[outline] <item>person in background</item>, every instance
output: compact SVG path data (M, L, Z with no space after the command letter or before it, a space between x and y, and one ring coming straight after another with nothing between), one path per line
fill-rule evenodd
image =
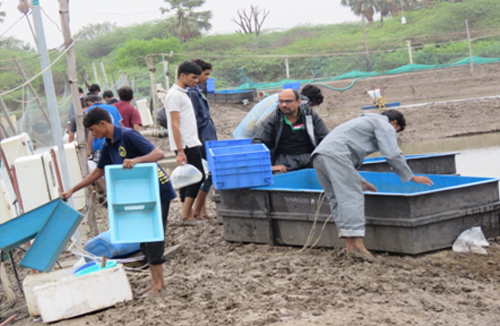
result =
M74 105L72 100L71 102L68 115L68 124L66 129L66 133L70 134L70 126L71 120L75 115L75 110ZM78 87L79 94L80 100L85 94L82 88L80 87ZM70 142L72 141L67 140Z
M278 97L278 106L261 124L258 128L252 140L252 143L264 143L270 151L271 157L272 172L288 172L312 167L310 160L310 155L313 151L328 133L329 131L320 116L307 105L302 105L300 96L298 92L292 89L286 89L281 91Z
M212 69L212 65L200 59L192 60L200 67L202 71L198 79L197 85L188 88L188 93L192 103L195 112L197 123L199 140L202 144L201 149L201 154L203 159L207 160L205 142L208 141L217 140L216 129L210 115L210 110L206 95L202 91L200 86L205 84L205 91L206 89L206 81L210 76ZM212 176L209 174L202 184L194 205L193 212L194 217L201 220L207 219L211 219L206 210L206 199L212 185Z
M379 151L398 175L404 183L410 181L431 186L433 182L426 176L414 176L398 146L396 133L405 130L406 121L403 115L395 110L386 110L380 114L374 113L367 113L338 126L329 133L312 153L311 158L318 179L329 202L330 207L338 232L338 236L345 239L347 255L353 258L369 261L375 260L372 254L365 248L363 240L365 233L365 212L363 191L371 191L376 192L377 188L363 179L357 171L361 166L366 155Z
M177 73L178 81L168 90L165 100L165 106L169 135L170 148L176 153L176 160L179 166L189 163L198 169L202 174L202 179L198 183L185 187L179 189L180 197L182 203L181 220L181 224L186 225L195 225L198 221L193 217L192 208L204 178L204 171L202 163L201 144L198 135L198 130L196 116L189 96L187 88L195 86L202 71L198 65L191 61L185 61L179 65Z
M111 90L107 90L103 92L103 98L106 103L107 104L111 105L116 103L120 101L119 100L115 98L113 93Z
M320 89L316 86L309 84L304 86L300 92L301 98L306 97L303 100L304 103L307 98L307 105L311 108L316 107L323 103L324 97Z
M79 183L68 191L61 194L62 197L67 199L75 192L95 182L104 176L104 169L106 165L115 164L121 164L124 169L133 169L135 165L141 163L156 162L164 157L164 153L158 149L141 135L137 131L117 126L111 122L111 117L107 111L99 107L95 107L87 113L84 119L84 126L89 129L94 138L106 140L102 150L102 154L95 169ZM164 256L165 240L160 241L140 243L140 249L148 261L151 277L151 284L146 290L145 296L152 294L158 293L166 288L163 270L163 265L166 261ZM162 222L163 230L165 230L167 223L170 205L170 201L176 197L176 193L171 184L169 177L158 164L157 170L160 193Z
M97 84L91 84L88 88L88 93L85 95L99 95L99 94L101 91L100 86Z
M74 141L76 137L77 126L76 119L76 115L72 115L74 116L70 119L69 126L69 137L68 142L70 143ZM85 95L80 98L82 110L84 114L89 106L87 102L86 95ZM87 143L88 135L88 131L89 130L85 129L85 136L86 140L85 140Z
M134 98L132 88L128 86L124 86L119 88L117 92L120 99L117 103L113 104L117 109L122 117L122 123L124 127L130 128L140 132L142 124L141 117L139 111L132 106L131 102Z

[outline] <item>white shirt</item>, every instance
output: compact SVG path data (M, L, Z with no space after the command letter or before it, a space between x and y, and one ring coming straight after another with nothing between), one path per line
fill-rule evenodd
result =
M182 148L200 146L202 145L199 140L197 122L192 103L187 90L182 88L175 83L169 90L165 98L165 107L167 120L167 124L169 132L169 139L171 150L173 151L178 149L175 143L172 132L172 126L170 112L179 112L180 118L179 126L182 144Z

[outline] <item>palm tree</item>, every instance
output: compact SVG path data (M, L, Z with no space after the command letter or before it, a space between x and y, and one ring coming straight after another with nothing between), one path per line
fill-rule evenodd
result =
M373 17L375 10L378 6L378 0L341 0L341 5L351 7L351 11L355 14L360 16L364 16L368 21L370 25L373 23Z
M4 21L5 20L1 17L5 17L6 15L4 11L0 11L0 23L3 23ZM3 3L0 3L0 8L2 4Z
M173 17L167 18L166 23L167 28L175 31L175 35L182 41L185 41L191 38L201 35L202 30L208 31L212 27L209 21L212 17L211 11L194 11L195 8L200 7L205 3L205 0L163 0L170 5L170 8L160 8L162 13L167 13L175 10L175 14Z

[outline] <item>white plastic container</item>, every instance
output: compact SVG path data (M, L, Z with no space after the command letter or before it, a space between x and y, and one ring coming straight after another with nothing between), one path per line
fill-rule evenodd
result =
M146 99L142 99L137 101L136 100L136 105L141 117L142 125L145 126L149 126L153 125L153 120L150 111L148 107L147 101Z
M15 168L20 194L25 212L27 212L59 197L59 190L53 161L51 155L47 152L40 154L35 154L30 156L20 157L15 160L13 165Z
M117 267L108 269L78 277L71 275L55 281L34 287L33 291L39 311L44 323L48 323L85 314L112 306L119 302L131 300L133 296L127 276L122 266L118 265Z
M82 180L82 172L79 164L78 157L78 153L76 143L72 142L64 145L66 159L70 182L70 187L73 187L77 184ZM74 205L74 209L79 210L84 208L86 203L85 193L85 189L81 189L72 195ZM58 166L61 174L61 178L63 178L63 168L61 164L60 158L57 145L54 148L56 154Z
M53 271L49 273L44 273L28 274L25 278L23 282L23 289L26 301L30 315L34 317L40 316L40 310L34 295L33 289L38 286L50 283L56 281L65 277L73 275L72 272L73 268L67 268L59 270Z
M5 183L1 176L0 177L0 224L2 224L10 220L15 217L16 217L16 213L15 208L7 190L6 184Z
M18 135L4 139L0 141L0 145L6 157L8 163L10 167L17 158L34 154L34 152L29 135L26 133L22 133Z

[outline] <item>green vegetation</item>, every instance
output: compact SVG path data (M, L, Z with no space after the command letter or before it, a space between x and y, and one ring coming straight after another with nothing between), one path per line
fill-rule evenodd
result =
M236 87L248 81L263 82L278 81L285 78L285 58L288 57L291 79L325 78L337 76L355 70L366 71L368 66L365 52L361 22L319 26L302 26L283 31L265 31L258 37L253 34L234 34L190 37L179 37L179 30L168 24L166 20L153 21L124 28L108 23L94 24L81 29L74 37L80 79L84 67L91 76L92 62L99 66L99 61L103 60L110 82L122 73L127 75L140 96L149 95L149 72L145 62L146 55L153 53L164 53L165 60L169 61L169 76L173 82L176 65L185 60L200 58L211 62L214 66L213 75L216 79L217 88ZM469 57L465 22L467 18L471 32L473 55L494 58L500 57L500 23L498 16L500 0L470 0L459 2L428 0L421 3L430 5L412 9L405 7L406 25L401 25L401 14L394 9L383 23L378 21L367 27L367 39L371 70L382 72L409 64L407 41L411 41L414 63L432 65L445 64ZM0 58L4 60L18 56L29 77L39 72L40 66L32 49L12 39L0 40ZM22 83L14 64L9 60L0 62L0 93ZM60 60L53 68L58 94L63 93L65 82L64 75L66 60ZM197 0L182 4L181 0L167 1L177 20L181 12L190 13L183 5L195 5L203 1ZM157 83L165 82L159 54L155 59ZM4 98L13 107L20 106L11 97L20 98L20 91ZM41 77L34 82L36 90L42 94ZM60 52L56 51L50 55L53 60ZM197 27L202 30L203 24ZM119 78L115 84L119 86Z

